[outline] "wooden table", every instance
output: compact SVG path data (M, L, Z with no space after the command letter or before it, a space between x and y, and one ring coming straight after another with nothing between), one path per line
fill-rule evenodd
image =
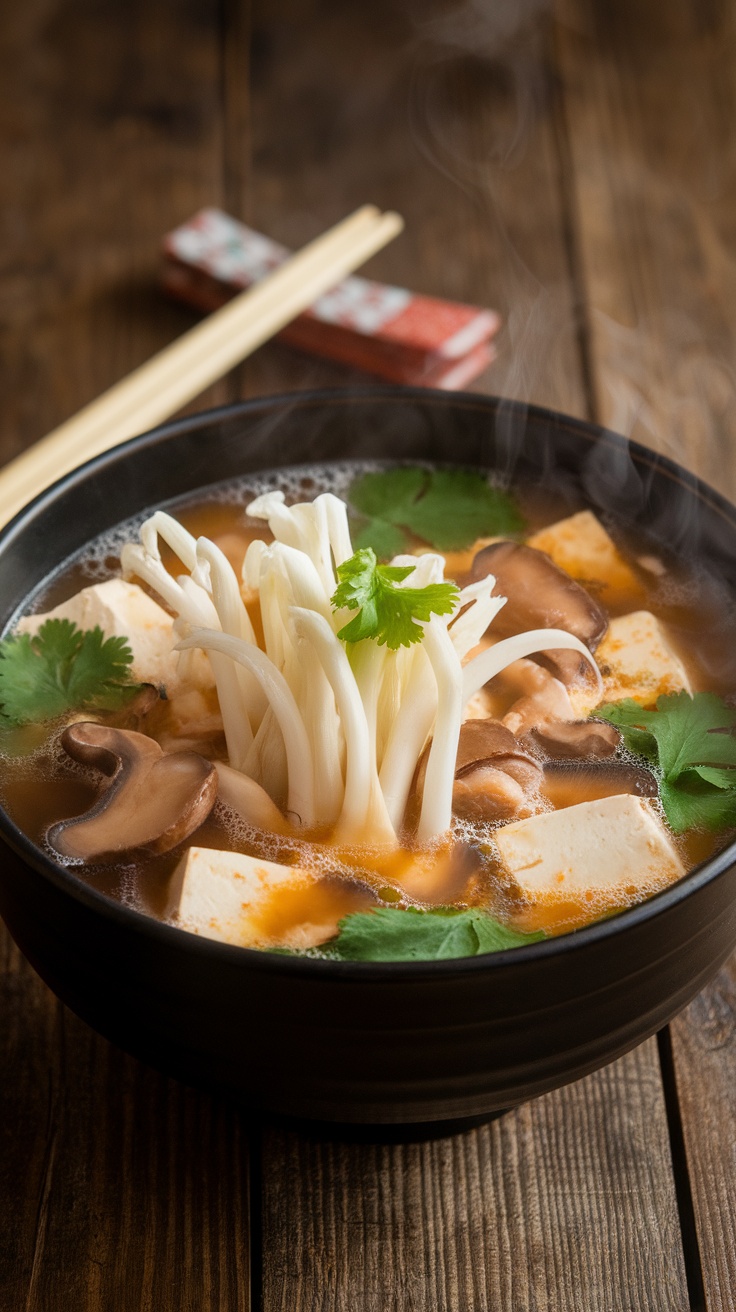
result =
M189 325L193 318L156 291L159 235L204 204L216 204L295 246L366 199L403 211L407 233L372 263L376 275L414 288L498 306L507 321L497 360L477 386L594 417L672 453L731 495L736 494L734 343L736 322L736 6L723 0L560 0L552 18L540 2L440 5L406 1L284 0L240 0L26 0L3 11L1 47L0 346L2 456L15 454ZM610 1067L463 1137L400 1147L323 1142L248 1121L230 1104L184 1088L114 1050L56 1002L4 934L0 944L0 1303L3 1312L227 1312L235 1309L343 1312L671 1312L736 1308L736 969L726 969L670 1028ZM274 344L201 398L197 408L247 395L353 379Z

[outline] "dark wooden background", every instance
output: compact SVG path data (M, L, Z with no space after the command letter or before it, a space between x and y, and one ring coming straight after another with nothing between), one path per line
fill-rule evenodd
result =
M161 234L204 204L215 204L296 246L366 199L404 212L407 232L369 266L382 279L499 307L507 320L497 361L477 386L600 419L675 455L732 496L736 493L734 374L736 317L736 8L731 0L528 0L371 0L28 0L0 17L0 453L9 459L187 327L194 317L156 291L157 247ZM0 1307L3 1312L322 1312L711 1312L736 1308L736 969L726 969L667 1032L606 1069L463 1137L407 1146L334 1144L246 1121L234 1106L186 1089L111 1049L57 1002L0 930ZM202 397L194 409L246 395L352 381L349 374L271 344Z

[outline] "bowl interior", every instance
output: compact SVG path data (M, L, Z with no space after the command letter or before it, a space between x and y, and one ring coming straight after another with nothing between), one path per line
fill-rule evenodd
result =
M259 399L168 424L88 463L42 494L0 534L0 626L4 631L35 591L96 536L150 508L221 482L290 465L370 460L461 464L493 469L506 481L522 481L557 497L561 515L584 504L630 532L697 561L736 589L736 510L711 489L667 459L596 426L535 407L473 395L449 395L421 390L369 388ZM631 918L651 916L659 906L685 896L693 881L713 877L732 862L729 848L650 901L576 934L520 950L533 956L560 951L562 945L623 929ZM29 842L0 808L0 830L23 855L84 899L101 896ZM145 920L139 913L105 900L110 912ZM205 951L244 952L207 940ZM304 968L334 968L335 963L306 961ZM180 934L169 926L156 925L157 932ZM451 969L460 963L432 963Z

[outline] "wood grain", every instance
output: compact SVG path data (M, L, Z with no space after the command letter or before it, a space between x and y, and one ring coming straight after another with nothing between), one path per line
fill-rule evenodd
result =
M715 980L672 1025L672 1041L690 1183L698 1235L708 1312L727 1312L732 1307L736 1282L736 1247L733 1234L736 1203L736 959Z
M132 1060L97 1037L53 998L4 934L0 998L0 1062L5 1076L0 1084L0 1308L9 1312L50 1312L68 1308L78 1312L156 1312L171 1306L186 1312L228 1312L249 1307L248 1129L238 1112L222 1101L188 1090Z
M473 387L582 413L587 409L577 350L577 312L571 284L554 124L549 113L549 84L540 31L522 29L508 48L494 31L491 7L478 7L477 28L464 36L456 5L375 3L367 8L308 0L261 0L253 8L252 105L253 174L248 191L248 221L295 247L363 200L399 208L406 220L405 234L365 268L368 274L418 290L501 309L507 323L498 341L498 360ZM284 386L345 383L350 374L272 345L247 367L250 390L264 392Z
M736 150L731 127L736 111L736 15L731 5L682 0L666 5L630 3L603 6L584 0L559 5L557 36L575 200L575 223L589 306L591 352L601 419L680 459L731 497L736 493L736 390L733 367L736 332L734 239L736 235ZM672 1044L685 1150L685 1195L691 1193L700 1251L690 1255L709 1310L731 1309L736 1285L733 1227L736 1214L734 964L673 1024Z
M598 4L591 0L559 0L556 34L575 193L575 227L586 291L591 353L600 421L673 456L720 486L736 490L736 414L733 364L736 341L736 149L732 127L736 110L736 14L732 5L686 0L621 0L615 4Z
M9 458L63 420L194 322L191 313L162 299L155 283L162 233L203 205L223 197L223 139L221 105L221 47L216 0L184 4L171 0L136 0L114 7L101 0L30 0L5 12L1 32L3 169L0 178L0 390L4 399L1 458ZM201 405L224 393L216 389L202 399Z
M264 1144L264 1312L349 1312L493 1312L497 1309L536 1312L687 1312L687 1298L654 1042L594 1076L511 1113L484 1129L432 1143L395 1146L311 1142L292 1133L270 1132Z
M161 299L155 283L161 233L205 203L223 203L228 196L223 105L223 42L217 3L140 0L116 7L99 0L30 0L5 12L0 30L0 130L6 151L0 179L0 393L3 399L0 458L12 456L186 328L194 317ZM231 1312L249 1307L248 1134L239 1115L223 1103L177 1086L111 1048L63 1009L26 964L0 926L0 1307L3 1312L159 1312L163 1308ZM232 114L227 149L234 155L243 117ZM227 398L222 384L198 404Z

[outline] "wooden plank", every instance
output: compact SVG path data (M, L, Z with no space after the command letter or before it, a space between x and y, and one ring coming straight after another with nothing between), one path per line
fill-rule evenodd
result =
M579 0L557 7L561 22L558 32L570 152L576 189L578 236L591 310L593 360L602 419L675 456L733 498L736 493L736 411L732 365L736 335L736 266L732 255L736 202L736 157L731 126L736 112L736 16L731 5L680 0L664 5L640 1L603 6ZM709 1310L731 1308L736 1284L734 1221L736 1214L736 1045L734 1031L736 966L732 963L671 1027L678 1107L672 1107L674 1137L683 1136L686 1154L681 1188L684 1210L693 1210L698 1238L689 1257L695 1296L701 1287Z
M558 0L557 39L576 196L576 228L585 283L599 416L603 422L673 456L720 486L736 487L736 412L732 366L736 336L736 263L733 258L736 182L732 127L736 98L733 72L736 44L733 6L692 0L624 0L614 5L585 0Z
M196 1312L203 1308L226 1312L249 1307L248 1128L239 1113L223 1101L191 1091L139 1064L94 1035L51 996L4 935L4 967L0 980L0 1001L4 1022L0 1036L0 1058L4 1075L0 1092L0 1308L31 1312L100 1312L156 1312L167 1307Z
M590 1078L530 1104L480 1130L431 1143L398 1146L317 1143L290 1133L271 1132L266 1139L263 1159L273 1164L264 1178L264 1312L340 1312L354 1308L364 1312L421 1312L432 1307L447 1312L479 1312L499 1308L522 1312L616 1312L627 1309L685 1312L690 1308L685 1287L676 1204L669 1174L666 1132L654 1040Z
M7 11L0 36L1 132L6 149L0 183L0 388L4 397L0 457L9 458L187 327L195 316L163 300L155 285L161 233L205 203L224 203L233 196L233 167L225 168L222 92L223 44L218 3L181 6L176 0L135 0L117 7L94 0L31 0ZM184 1089L117 1052L61 1008L0 929L0 1308L29 1312L185 1309L245 1309L250 1305L247 1126L225 1103ZM242 129L242 104L226 139L231 157ZM223 384L198 403L227 398Z
M10 8L0 32L3 93L0 126L6 150L0 185L0 390L4 399L1 456L5 460L39 437L192 324L197 316L161 297L156 285L159 243L164 232L203 205L222 200L223 152L218 5L212 0L183 8L172 0L136 0L116 8L95 0L31 0ZM200 406L226 397L223 386L203 396Z
M736 1202L736 959L732 959L712 983L671 1026L677 1087L707 1303L709 1312L729 1312L736 1288L736 1244L733 1237Z
M473 387L584 414L586 401L577 352L577 312L571 288L558 162L546 100L546 81L539 40L533 32L529 95L520 71L499 51L498 59L475 53L494 49L491 12L464 47L461 18L437 15L441 29L388 0L377 0L369 9L303 0L257 0L253 15L253 175L248 190L248 221L294 247L365 200L401 210L406 220L406 233L366 266L367 274L424 292L500 308L506 320L497 361ZM268 393L284 386L339 385L366 378L269 345L248 366L249 390Z

